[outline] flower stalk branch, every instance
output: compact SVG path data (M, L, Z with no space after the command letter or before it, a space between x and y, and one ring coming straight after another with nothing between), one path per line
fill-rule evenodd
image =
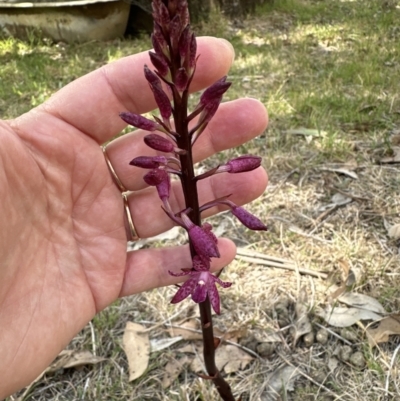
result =
M144 74L152 91L160 113L160 117L154 117L154 121L134 113L124 112L119 115L127 124L151 132L144 137L144 142L151 148L166 155L136 157L129 163L133 166L150 170L144 177L145 183L156 188L164 211L174 222L187 230L189 240L192 263L192 267L183 269L181 273L168 272L174 276L187 276L188 278L179 288L171 302L178 303L190 296L199 306L204 348L204 361L208 374L207 378L213 381L223 401L235 401L231 388L222 376L215 363L215 352L219 343L213 334L212 309L220 315L220 299L217 285L224 288L230 287L232 283L224 282L210 271L211 259L219 257L218 241L213 232L210 224L201 222L201 212L212 207L222 205L229 208L233 214L247 227L254 230L266 230L267 228L260 220L241 207L228 200L229 194L200 206L197 187L198 181L220 173L243 173L259 167L261 163L261 157L248 155L237 157L197 177L194 170L193 147L218 109L224 94L231 84L224 76L204 91L195 109L188 115L189 88L195 72L198 56L196 38L190 27L187 0L153 0L152 4L154 24L152 37L153 51L149 52L154 71L145 64ZM173 211L169 202L171 173L180 179L186 208L180 211Z

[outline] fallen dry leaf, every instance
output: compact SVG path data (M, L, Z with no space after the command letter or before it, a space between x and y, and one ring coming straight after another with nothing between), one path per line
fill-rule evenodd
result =
M332 286L333 292L328 294L328 298L330 302L337 300L338 297L344 293L347 289L346 283L343 283L340 287Z
M350 292L345 292L338 297L338 300L342 303L346 304L346 305L360 309L364 309L381 314L386 314L384 307L374 298L367 295L358 293Z
M321 167L320 170L326 171L333 172L345 175L356 180L358 179L358 175L353 171L345 168L337 168Z
M168 329L168 333L169 333L171 337L178 336L182 337L185 340L197 340L202 339L202 334L198 331L199 329L199 325L197 320L195 319L191 319L179 325L179 327L172 327Z
M228 344L220 347L216 351L216 364L227 373L232 373L245 368L254 358L239 348L233 345Z
M298 299L295 308L296 320L294 326L295 331L294 332L294 345L296 344L299 338L306 334L310 333L312 330L312 326L309 319L308 315L307 294L306 289L303 287L300 291Z
M400 314L396 314L387 316L381 320L376 328L367 328L367 335L370 346L374 347L375 346L380 343L387 342L390 335L400 335Z
M184 346L177 349L176 348L176 352L183 353L194 353L194 355L197 351L195 346L194 343L189 343L185 345Z
M328 306L325 310L321 310L317 311L317 315L321 316L329 325L336 327L349 327L361 320L370 320L377 321L381 319L383 316L375 312L363 309L342 307L334 307Z
M268 381L266 389L262 395L261 398L262 401L274 401L280 399L279 394L283 388L288 391L294 391L294 382L299 375L300 374L299 369L291 366L285 366L277 370L270 377Z
M152 339L150 341L150 346L151 352L157 352L167 348L184 339L180 336L177 337L170 338Z
M167 364L164 369L164 374L162 382L162 387L165 389L169 387L178 377L181 372L185 367L187 365L194 359L187 356L184 356L180 359L174 359L167 363Z
M229 344L220 345L216 351L216 359L215 357L216 364L219 370L224 371L229 374L245 368L254 358L239 348L233 345ZM204 363L201 345L195 347L196 356L190 365L190 369L195 373L204 372Z
M237 329L229 330L225 332L224 332L216 327L214 329L214 335L224 341L231 341L237 343L239 339L244 338L247 334L247 327L242 327Z
M64 368L68 368L79 367L85 365L91 365L96 364L107 359L93 355L90 351L83 351L63 350L59 355L57 359L45 372L54 372L60 369Z
M146 370L148 365L150 353L150 343L148 334L143 326L139 324L131 322L127 322L123 336L122 343L123 341L123 348L127 356L129 368L129 381L134 380L142 375Z
M389 230L388 229L388 234L390 238L392 238L396 240L400 238L400 224L396 224L392 226L391 226Z

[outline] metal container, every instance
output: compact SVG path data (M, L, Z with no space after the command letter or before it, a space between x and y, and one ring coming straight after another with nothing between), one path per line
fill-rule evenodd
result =
M48 37L56 41L73 42L85 42L95 40L108 40L123 36L128 22L130 6L127 2L114 0L91 0L47 1L39 0L28 2L24 2L13 0L0 0L0 29L8 35L24 38L30 32L35 30L40 31L43 36Z

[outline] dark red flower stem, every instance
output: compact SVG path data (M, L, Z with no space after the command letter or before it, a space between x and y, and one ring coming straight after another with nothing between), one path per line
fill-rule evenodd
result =
M221 397L225 401L235 401L230 385L224 379L215 364L215 347L213 329L211 310L211 306L208 297L204 302L199 304L203 339L203 352L205 365L208 373L212 379Z
M181 96L177 90L173 89L173 103L174 101L173 113L175 125L175 130L177 133L177 144L179 148L186 150L185 154L180 155L181 169L181 173L180 177L184 195L185 203L185 207L190 209L189 217L195 225L201 226L201 219L197 187L197 182L193 165L192 147L188 129L187 107L188 105L188 90L184 91ZM199 304L203 342L203 350L205 366L221 397L225 401L235 401L230 385L224 380L215 363L215 348L211 306L208 297L205 301ZM190 244L192 258L195 254L194 249L192 244Z

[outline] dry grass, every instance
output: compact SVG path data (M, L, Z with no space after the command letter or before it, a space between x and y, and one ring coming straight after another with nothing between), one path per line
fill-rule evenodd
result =
M380 159L391 154L393 133L400 125L400 102L398 87L400 48L398 23L400 12L398 3L367 0L334 2L305 0L280 2L257 17L235 24L225 24L224 35L234 43L237 55L231 78L235 84L227 97L252 96L261 99L269 109L271 122L269 130L244 148L228 152L226 156L244 152L262 154L270 176L270 184L266 193L248 208L269 223L269 234L250 233L225 213L209 221L221 232L236 241L239 246L294 261L301 267L329 273L329 280L322 280L294 272L243 262L239 257L223 272L223 279L235 282L231 289L222 291L222 316L215 319L216 327L229 332L243 327L247 329L247 339L253 337L263 343L271 333L277 333L281 340L270 357L256 359L246 368L228 376L236 395L243 394L243 401L290 400L358 400L367 401L400 400L399 363L390 364L399 340L395 337L381 347L369 348L362 325L353 327L352 352L361 351L366 367L358 368L338 355L343 343L341 332L333 328L327 344L314 343L307 346L301 339L295 346L291 329L296 319L294 309L300 293L306 291L313 329L316 333L325 324L314 312L327 303L327 293L332 283L341 283L344 264L353 269L357 279L351 290L374 296L390 312L400 311L399 242L388 238L385 221L390 224L400 223L400 164L379 164ZM87 349L108 359L96 366L61 371L45 376L30 389L23 400L217 400L212 384L198 377L188 369L166 390L161 385L166 362L179 357L176 346L152 355L147 373L132 383L127 382L127 363L121 348L121 338L126 321L142 322L149 328L176 316L171 323L178 324L198 316L197 308L186 301L176 306L168 304L175 288L163 288L118 301L96 317L70 344L69 349ZM282 388L278 396L267 395L269 380L277 369L290 364L302 371L291 388ZM110 46L107 61L145 46L144 40L123 42ZM94 67L81 62L90 58L72 47L62 52L62 57L72 60L63 71L78 63L79 74ZM335 193L348 194L352 202L326 211ZM26 103L22 105L9 94L7 98L11 108L1 107L10 115L33 104ZM287 130L303 127L320 131L316 136L294 135ZM162 325L150 332L152 338L168 336ZM357 179L331 170L339 167L357 173ZM182 235L174 239L155 244L159 246L185 241ZM54 90L54 84L40 78L37 85ZM55 47L46 47L49 57L45 63L51 63ZM96 63L105 62L104 56L98 54ZM335 370L329 367L332 360L338 361ZM389 390L385 391L386 380L389 376Z

